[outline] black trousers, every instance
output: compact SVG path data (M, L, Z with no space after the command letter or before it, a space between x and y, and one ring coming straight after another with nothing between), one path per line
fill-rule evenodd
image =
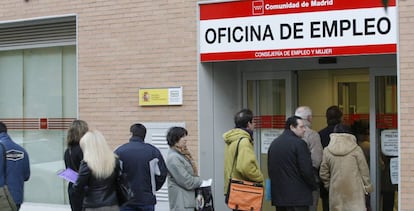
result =
M290 206L288 207L276 206L276 211L309 211L309 206Z
M323 183L320 183L320 199L321 197L323 211L329 211L329 193L324 186Z
M389 191L391 192L382 192L383 202L383 211L393 211L394 206L394 202L395 192L393 191Z

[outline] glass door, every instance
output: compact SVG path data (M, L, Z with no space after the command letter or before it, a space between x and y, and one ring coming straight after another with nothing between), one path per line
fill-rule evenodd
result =
M371 81L374 81L374 91L370 93L373 97L371 104L376 106L372 109L370 117L371 122L375 123L370 127L371 135L370 139L374 140L371 151L371 156L377 159L371 159L371 166L375 164L375 168L371 168L371 177L376 188L371 203L374 206L372 210L389 211L398 210L398 187L399 165L398 161L399 153L398 122L397 124L398 114L398 100L397 96L398 91L396 70L376 70L371 76Z
M254 133L255 145L255 149L260 165L262 171L266 179L268 178L267 167L267 151L270 144L276 137L280 135L283 130L285 122L287 116L292 114L292 89L291 74L290 72L264 73L257 72L251 73L243 73L244 81L243 87L244 95L244 106L252 110L255 116L254 120L256 124L256 129ZM270 200L264 200L263 210L275 210L271 206Z

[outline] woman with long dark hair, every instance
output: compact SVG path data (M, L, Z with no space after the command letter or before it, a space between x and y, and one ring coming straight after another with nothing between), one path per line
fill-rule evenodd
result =
M80 140L84 134L88 131L88 125L85 121L81 120L74 120L71 124L67 132L66 143L67 147L64 154L65 167L74 170L78 173L81 160L83 160L83 154L81 149L79 145ZM75 193L72 190L73 183L69 182L68 187L68 193L70 205L72 211L82 211L82 207L83 195Z

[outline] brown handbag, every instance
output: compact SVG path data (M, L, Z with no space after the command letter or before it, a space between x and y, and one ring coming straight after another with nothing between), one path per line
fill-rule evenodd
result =
M234 210L257 211L261 210L264 195L264 191L262 183L258 183L242 180L232 178L232 174L236 160L237 160L238 150L239 145L242 138L238 142L233 162L229 180L228 187L225 200L229 208Z

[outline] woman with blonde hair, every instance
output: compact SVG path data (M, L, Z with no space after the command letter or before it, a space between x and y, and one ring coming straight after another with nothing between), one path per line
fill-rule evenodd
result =
M66 143L67 147L65 151L64 156L65 167L73 170L78 172L80 165L82 159L83 161L83 154L79 144L80 140L84 134L88 131L88 125L85 121L81 120L74 120L69 127L67 134ZM68 193L70 205L72 211L82 211L82 207L83 195L74 193L72 190L73 183L69 181L68 188Z
M85 211L119 211L118 201L116 191L117 179L120 169L120 164L116 156L110 148L101 132L95 130L87 132L81 139L80 146L83 151L84 158L80 165L79 173L77 181L73 186L75 192L86 194L83 201L83 207Z

